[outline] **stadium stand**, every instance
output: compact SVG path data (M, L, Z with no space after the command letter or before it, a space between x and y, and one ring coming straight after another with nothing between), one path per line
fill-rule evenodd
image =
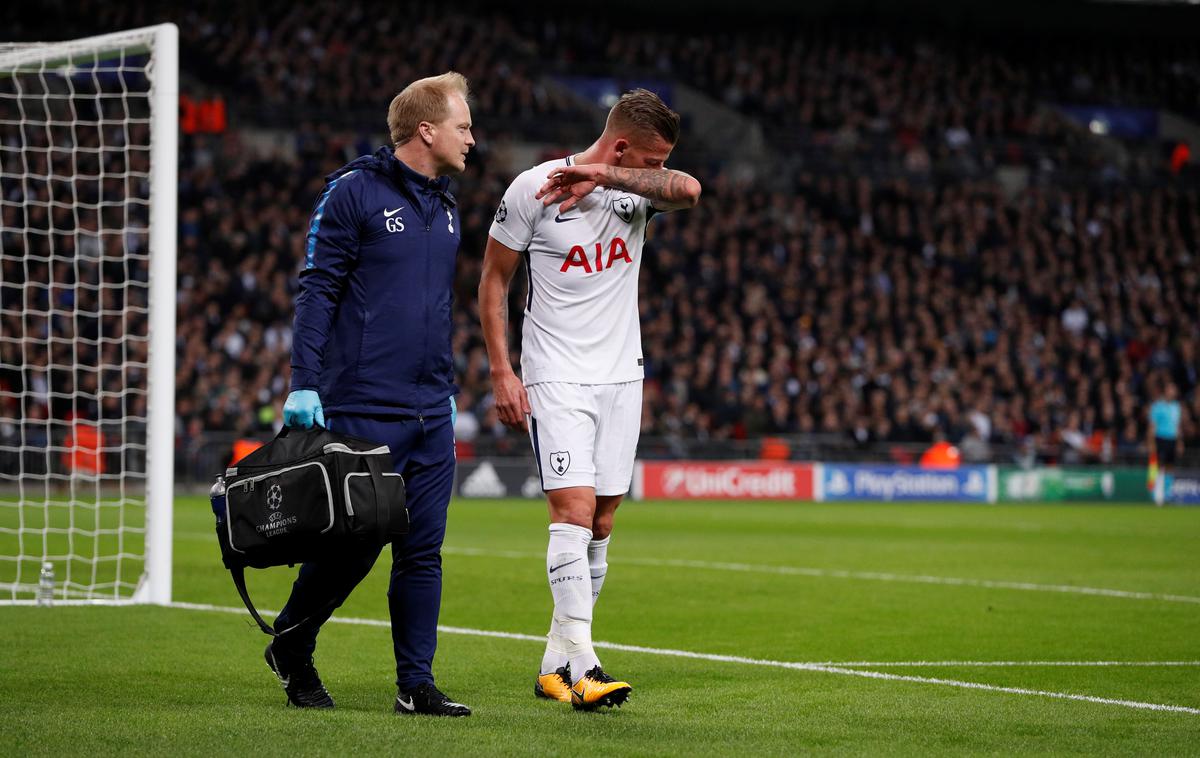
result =
M323 174L369 149L382 131L382 108L398 82L453 66L473 80L481 144L457 190L465 214L456 299L461 438L486 449L525 450L495 419L475 300L482 252L494 205L510 177L496 153L504 135L519 133L568 150L575 125L595 123L596 111L543 77L541 71L588 70L590 60L637 75L673 77L761 124L784 160L770 182L749 181L710 155L697 170L707 190L699 210L656 219L643 269L641 306L648 381L643 427L648 454L665 455L698 443L784 435L903 461L935 439L957 441L967 461L1017 457L1062 462L1144 460L1145 409L1152 385L1168 377L1177 384L1193 419L1200 419L1200 198L1194 167L1169 176L1158 143L1124 142L1125 162L1114 161L1112 147L1044 105L1089 102L1195 112L1200 93L1197 50L1129 43L1139 65L1120 65L1129 49L1074 44L1047 58L1024 46L970 48L960 40L821 26L796 34L753 28L637 35L600 18L553 24L477 10L423 11L406 20L406 36L439 41L398 54L395 21L379 3L264 4L199 3L182 26L184 76L227 99L238 122L272 129L289 145L271 156L254 149L242 133L186 136L181 143L177 433L184 449L212 432L263 433L275 425L287 390L291 303L306 221ZM86 3L100 27L131 27L158 21L154 3ZM1005 166L1033 170L1029 189L1013 193L996 175ZM40 379L8 372L0 381L11 389ZM25 36L48 36L26 18L15 26ZM22 273L4 270L4 284L18 292ZM5 333L19 332L6 311ZM56 416L49 404L30 413Z

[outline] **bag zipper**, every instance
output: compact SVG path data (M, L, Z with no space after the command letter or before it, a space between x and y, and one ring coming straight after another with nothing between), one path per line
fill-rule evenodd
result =
M355 455L365 455L390 454L390 450L387 445L382 445L373 449L364 451L357 451L350 448L343 443L338 443L329 443L323 446L322 450L324 454L329 454L334 452Z
M254 483L258 481L311 465L317 465L327 474L324 464L314 460L275 470L271 472L247 478L229 485L227 489L248 486L250 492L254 491Z
M258 470L272 467L279 464L261 464L253 465L239 464L239 466L228 468L225 473L227 479L238 474L236 470L241 469ZM326 452L322 451L314 453L298 460L299 464L308 463L317 460L323 456Z

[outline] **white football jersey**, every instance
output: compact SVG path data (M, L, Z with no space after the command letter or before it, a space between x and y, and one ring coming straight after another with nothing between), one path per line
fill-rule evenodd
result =
M644 377L638 305L638 280L648 217L653 213L646 198L616 189L598 188L561 216L557 202L547 207L534 196L555 166L572 165L573 156L540 164L518 175L506 192L490 229L490 236L512 249L524 253L529 283L522 334L521 363L524 385L546 382L601 384L635 381Z

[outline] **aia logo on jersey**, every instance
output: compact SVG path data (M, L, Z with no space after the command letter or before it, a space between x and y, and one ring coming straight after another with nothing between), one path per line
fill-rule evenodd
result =
M631 223L634 212L634 201L628 196L623 196L613 200L613 205L614 211L621 219L627 223Z
M551 468L560 476L564 475L569 468L571 460L570 452L566 451L557 451L549 454Z
M609 244L606 257L603 245L599 242L594 243L594 254L590 259L588 253L580 244L572 247L563 262L560 271L564 273L573 267L582 268L585 273L601 272L612 267L615 262L622 260L631 265L632 260L624 240L617 236Z

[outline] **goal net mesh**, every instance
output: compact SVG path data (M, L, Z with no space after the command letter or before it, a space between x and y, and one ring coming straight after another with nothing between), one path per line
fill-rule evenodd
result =
M147 441L151 97L155 79L152 31L71 42L0 46L0 601L34 598L44 562L53 565L55 599L129 600L145 576Z

